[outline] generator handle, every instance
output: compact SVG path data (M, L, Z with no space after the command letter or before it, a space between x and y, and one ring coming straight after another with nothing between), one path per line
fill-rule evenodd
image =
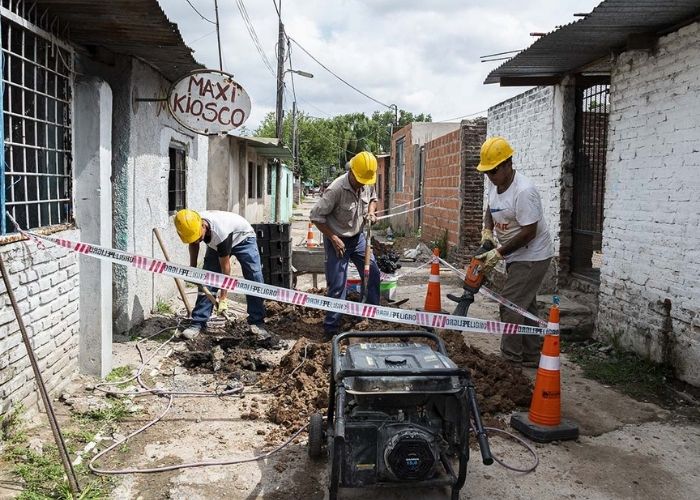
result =
M412 331L381 331L347 332L337 335L333 339L332 344L334 353L338 352L340 342L348 338L388 338L392 337L405 338L426 338L432 340L437 344L438 350L441 354L447 356L447 352L443 341L435 334L420 330Z
M428 378L435 377L458 377L464 380L470 380L468 371L460 368L440 368L436 369L399 370L393 370L385 369L381 370L353 369L344 369L340 370L335 374L334 379L338 385L343 379L351 377L395 377L399 378L404 377Z
M473 384L470 381L467 388L467 394L472 413L474 430L479 446L483 464L486 465L492 465L494 461L493 457L491 453L486 432L484 430Z

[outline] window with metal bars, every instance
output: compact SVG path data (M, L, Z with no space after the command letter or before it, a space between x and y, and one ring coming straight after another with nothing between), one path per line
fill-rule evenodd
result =
M264 182L264 170L262 165L257 165L257 181L256 185L257 195L258 200L263 198L263 193L265 185Z
M3 3L0 31L2 50L2 88L4 139L4 160L0 177L0 233L13 232L13 226L4 215L8 210L21 226L28 229L53 226L72 222L72 143L71 116L73 53L69 47L22 16L23 12L18 4L15 12Z
M184 147L178 145L174 145L169 148L169 163L170 161L168 184L168 204L170 213L186 208L186 153Z

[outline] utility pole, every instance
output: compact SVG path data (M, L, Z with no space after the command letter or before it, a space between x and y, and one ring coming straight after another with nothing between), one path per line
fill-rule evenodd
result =
M284 71L283 66L285 54L285 46L284 27L282 21L282 0L279 0L278 15L279 15L278 28L278 44L277 79L276 110L276 136L281 146L282 143L283 113ZM275 214L275 222L281 222L281 208L282 170L281 161L278 157L277 161L276 172Z
M215 10L216 28L218 47L218 51L219 63L220 71L223 71L222 58L221 46L220 33L219 21L218 4L218 0L214 0L215 6Z
M296 101L293 101L292 112L292 145L293 165L293 169L294 175L298 176L299 182L299 194L298 198L297 203L301 203L301 196L302 186L301 177L299 169L299 154L298 152L299 144L297 136L297 106Z

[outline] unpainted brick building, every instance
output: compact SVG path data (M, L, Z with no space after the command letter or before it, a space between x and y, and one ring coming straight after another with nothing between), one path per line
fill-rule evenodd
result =
M479 152L486 135L486 118L479 118L458 123L411 123L394 133L392 143L392 156L387 167L386 198L392 212L399 212L415 206L426 205L425 208L390 218L393 229L407 233L421 232L421 239L427 243L434 243L446 239L449 257L458 261L470 254L479 243L483 212L483 175L474 170L479 161Z

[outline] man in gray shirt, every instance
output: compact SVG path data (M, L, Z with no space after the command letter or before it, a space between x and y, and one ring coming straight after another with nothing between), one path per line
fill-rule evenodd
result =
M376 181L377 161L373 154L365 151L354 156L350 162L350 170L333 181L310 212L310 219L324 235L324 244L326 256L326 279L329 297L345 299L348 264L352 260L359 273L363 274L365 249L367 244L363 231L365 222L372 223L376 221L376 206L377 198L374 186ZM369 279L367 285L367 302L371 304L379 304L380 271L372 254ZM327 312L324 322L324 331L328 336L336 335L340 326L341 314Z

